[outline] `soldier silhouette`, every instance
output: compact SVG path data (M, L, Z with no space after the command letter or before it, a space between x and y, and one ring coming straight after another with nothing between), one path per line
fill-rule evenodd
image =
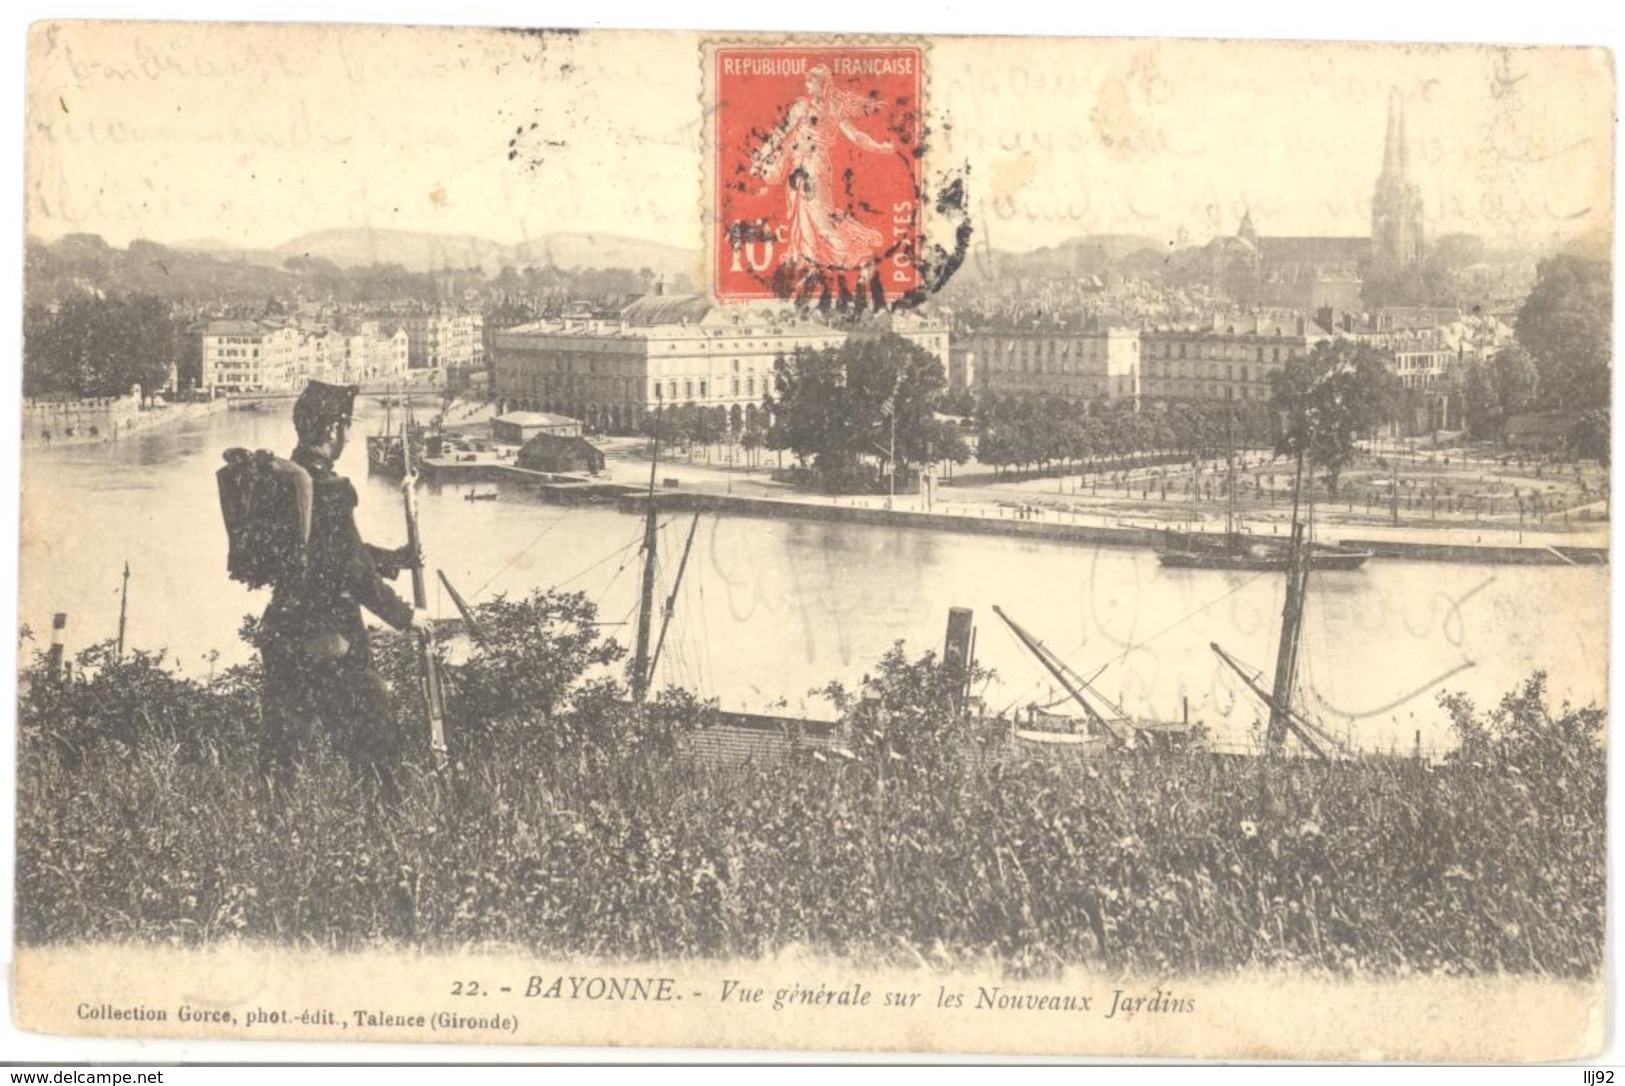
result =
M299 443L290 458L312 478L309 527L304 574L279 580L262 621L260 644L264 675L260 765L273 787L286 787L298 749L319 720L335 749L344 755L356 775L376 783L383 800L391 802L399 795L393 770L406 746L386 684L373 665L362 607L396 629L425 628L429 624L384 581L420 561L406 546L391 551L363 543L355 523L356 489L333 468L346 446L357 386L337 386L311 380L294 405L292 416Z

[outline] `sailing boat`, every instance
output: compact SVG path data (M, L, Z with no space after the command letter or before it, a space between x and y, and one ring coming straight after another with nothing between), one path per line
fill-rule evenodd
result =
M1265 749L1273 756L1282 753L1288 733L1293 734L1316 757L1326 761L1334 753L1348 755L1348 749L1341 741L1294 709L1292 705L1309 571L1312 565L1321 565L1317 557L1312 560L1306 525L1300 519L1299 491L1304 469L1304 455L1301 447L1298 454L1291 534L1287 545L1286 588L1273 689L1267 693L1259 682L1260 674L1252 673L1215 642L1209 646L1270 709Z
M1177 748L1188 740L1192 732L1189 720L1167 721L1133 717L1094 686L1092 680L1078 673L995 604L993 610L1006 624L1025 648L1042 664L1084 711L1084 729L1081 733L1071 726L1061 730L1053 726L1059 723L1073 724L1076 720L1035 710L1029 728L1014 730L1014 739L1029 744L1074 747L1085 753L1104 753L1135 748Z
M1227 496L1225 533L1218 537L1168 531L1165 545L1155 551L1161 565L1172 568L1267 571L1285 571L1289 568L1293 543L1253 536L1240 530L1236 507L1236 477L1233 424L1227 458ZM1372 555L1371 551L1311 542L1308 546L1309 561L1315 568L1325 570L1352 570L1360 568ZM1300 469L1294 488L1294 507L1296 511L1302 476Z
M385 396L385 419L379 433L368 435L366 439L368 470L402 479L407 471L404 444L409 441L413 442L412 457L421 463L426 451L421 428L412 416L410 398L403 398L403 419L401 427L396 431L393 424L395 396Z

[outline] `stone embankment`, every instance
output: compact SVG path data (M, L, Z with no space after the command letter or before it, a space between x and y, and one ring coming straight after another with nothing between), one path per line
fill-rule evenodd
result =
M201 417L227 408L227 402L222 399L207 402L143 406L138 395L118 397L72 400L28 400L24 402L21 439L24 447L45 448L67 444L76 445L113 442L152 428Z

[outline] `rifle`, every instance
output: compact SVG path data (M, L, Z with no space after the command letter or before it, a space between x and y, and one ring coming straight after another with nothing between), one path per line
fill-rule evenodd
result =
M430 743L438 766L444 767L448 758L444 730L444 700L441 678L434 652L432 631L420 631L418 635L418 653L419 677L430 725ZM427 608L427 593L415 490L416 478L412 463L410 426L402 431L403 494L408 548L414 559L411 569L414 608L421 612Z

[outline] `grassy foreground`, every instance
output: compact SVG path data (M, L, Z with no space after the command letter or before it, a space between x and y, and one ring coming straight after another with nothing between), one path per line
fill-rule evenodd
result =
M118 662L93 649L64 687L36 667L24 676L19 735L18 934L25 945L97 940L196 945L252 940L325 948L511 946L554 955L763 958L793 947L884 964L995 964L1026 975L1083 967L1141 973L1223 973L1278 966L1366 975L1514 973L1595 977L1603 964L1606 774L1600 709L1549 711L1539 675L1487 713L1447 698L1461 746L1443 767L1381 759L1329 765L1182 754L1094 762L1024 761L982 750L976 729L948 712L948 685L933 658L888 654L861 702L837 690L855 757L722 769L686 757L682 734L707 723L705 708L671 691L642 719L618 708L614 683L583 678L618 652L593 636L584 599L550 594L490 605L488 643L452 672L452 720L463 725L455 773L407 772L400 805L380 810L339 759L313 749L287 798L268 802L254 771L257 675L237 668L203 682L180 678L146 654ZM404 672L402 646L385 647L385 670Z

